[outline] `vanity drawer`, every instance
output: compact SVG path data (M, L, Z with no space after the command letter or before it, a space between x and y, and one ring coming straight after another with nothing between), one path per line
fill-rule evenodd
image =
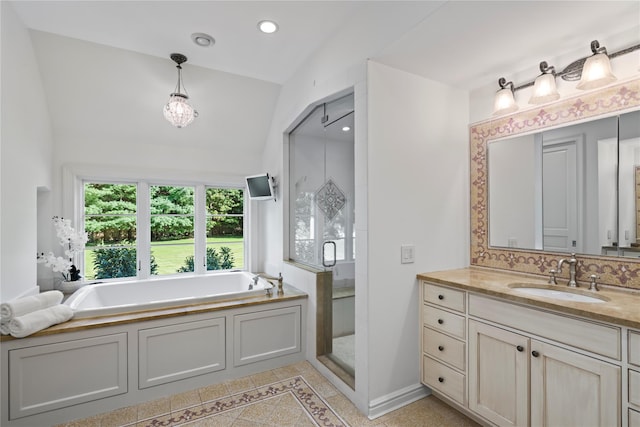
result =
M629 370L629 403L636 404L634 405L640 406L640 372L632 371L634 370Z
M640 367L640 332L629 331L628 343L629 353L628 352L629 363L633 364Z
M423 382L433 389L464 405L465 385L465 376L427 356L423 356Z
M433 357L442 361L454 367L463 371L465 370L465 344L461 341L428 328L423 327L423 351Z
M428 283L423 283L424 289L424 301L444 307L453 310L461 312L465 312L465 292L458 290L446 287L435 285Z
M629 427L640 427L640 412L630 409L629 410L628 419L628 423Z
M544 311L497 300L474 294L470 294L469 303L469 314L480 318L507 325L529 333L543 337L591 352L619 360L621 359L621 333L620 328Z
M423 305L423 321L424 325L441 332L463 339L465 338L465 317L439 309L432 306Z

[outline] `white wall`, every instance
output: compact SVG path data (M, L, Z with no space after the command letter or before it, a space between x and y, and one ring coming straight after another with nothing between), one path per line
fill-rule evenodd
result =
M369 8L345 24L340 32L309 59L282 88L264 151L264 169L282 178L286 166L284 134L309 106L342 91L353 90L355 94L356 288L356 388L355 393L337 379L333 383L353 401L362 412L371 416L379 415L410 395L425 392L419 382L417 272L468 266L468 110L467 93L406 73L376 64L369 67L366 61L393 39L390 22L410 21L417 16L415 8L424 7L418 2L390 13L390 5L382 4ZM280 178L279 203L260 203L261 257L263 269L273 275L282 270L285 278L309 293L308 333L315 334L315 290L305 273L281 262L287 256L283 241L283 220L287 207L281 198L289 183ZM400 243L415 243L417 263L399 266ZM333 375L316 362L314 335L308 345L308 358L330 379ZM367 74L372 68L376 74L373 86L378 93L376 101L369 101ZM384 119L369 127L371 109ZM378 222L371 232L370 214ZM369 170L370 161L375 161L375 169ZM362 39L361 34L376 34ZM369 203L369 197L375 197L375 203ZM449 183L442 186L445 175ZM377 135L368 140L371 131Z
M617 186L618 178L617 174L618 170L618 142L617 138L611 138L597 141L597 155L598 205L598 243L599 247L610 246L618 242L618 236L616 232L618 228L618 213L617 204L618 197ZM635 194L633 198L635 201Z
M269 127L271 113L280 89L279 85L258 80L184 64L183 79L193 105L199 112L199 116L190 126L180 129L172 127L163 117L162 108L175 87L177 76L175 64L169 60L43 32L32 31L36 54L43 70L43 79L52 117L56 147L55 170L62 164L68 162L84 162L127 166L216 171L223 173L235 173L258 172L265 135Z
M468 156L468 93L460 90L370 61L368 71L368 214L369 302L369 345L367 349L370 405L375 412L376 401L386 401L396 393L419 387L419 326L417 273L468 266L469 257ZM415 244L415 264L400 264L400 248L402 244Z
M618 211L619 235L618 241L620 247L628 247L637 242L637 222L636 215L638 211L637 202L637 188L635 168L640 166L640 138L628 139L619 141L619 160L620 158L618 187L619 197L619 213Z
M369 328L368 291L369 287L367 255L368 245L367 190L367 110L366 59L384 47L407 27L419 21L426 6L417 2L403 4L402 9L383 3L368 7L343 25L336 35L310 57L304 64L282 88L264 148L263 168L280 178L279 203L261 203L258 212L259 217L261 266L263 270L272 274L282 271L285 279L309 293L308 328L308 358L322 372L346 395L351 399L362 412L368 414L370 401L368 340L373 331ZM350 389L315 359L315 288L308 274L290 265L283 265L283 259L288 255L283 244L285 233L283 223L287 206L282 200L288 184L284 172L286 165L284 135L301 116L309 106L345 90L354 92L355 185L356 201L356 272L356 374L356 391ZM401 367L413 372L417 369L417 365Z
M1 117L0 180L1 186L0 199L2 208L0 222L1 247L0 268L0 300L6 301L25 294L36 292L37 271L35 257L38 250L37 221L38 188L51 188L52 166L51 161L53 146L50 120L39 68L29 33L15 13L10 3L3 0L0 4L1 12L1 80L2 100Z
M45 236L53 233L50 223L51 215L58 215L73 218L71 189L64 187L62 176L63 166L81 167L89 177L93 169L97 175L109 170L109 177L122 178L133 176L189 182L199 178L213 179L223 185L243 185L245 176L260 172L263 145L280 86L272 83L184 64L183 79L195 107L201 115L188 127L179 130L171 126L162 116L162 108L176 84L177 74L174 63L169 60L43 32L31 31L35 52L44 75L42 79L51 112L55 150L47 158L53 165L52 190L50 201L51 211L46 215L40 215L40 228ZM50 269L40 267L44 272L38 280L42 287L52 286L53 277ZM49 247L39 247L40 251L61 250L54 241Z
M487 147L487 163L489 167L489 210L490 215L489 230L489 241L492 246L528 248L536 248L536 232L541 232L541 227L537 226L536 219L540 218L541 214L536 215L536 182L542 178L536 168L536 148L534 134L519 136L489 143ZM514 167L514 159L518 160L517 167Z
M316 360L316 295L314 275L282 261L287 257L284 244L287 234L283 228L285 212L288 208L284 198L288 191L288 183L285 170L288 164L286 160L285 135L296 121L303 118L307 107L339 92L354 91L355 122L354 127L355 151L356 257L360 257L356 269L356 331L356 348L364 350L357 350L356 363L356 372L365 372L367 360L365 351L367 336L366 300L367 296L366 222L366 72L364 60L342 64L333 60L331 48L317 54L326 59L324 66L331 64L336 67L327 71L332 77L327 77L321 85L312 79L316 71L311 62L283 87L265 146L263 168L276 176L279 183L278 203L260 202L256 212L260 231L258 252L260 256L262 270L272 274L282 272L285 281L309 294L307 326L307 358L326 376L333 379L334 384L357 405L362 412L368 413L368 375L356 375L356 392L347 386Z

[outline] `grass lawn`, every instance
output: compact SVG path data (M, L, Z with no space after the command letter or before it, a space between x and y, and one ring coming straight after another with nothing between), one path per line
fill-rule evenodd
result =
M158 243L153 243L151 251L158 266L158 275L175 274L180 267L186 264L185 259L189 256L194 256L194 239L179 239L181 240L165 241ZM225 246L230 248L234 258L234 268L244 268L244 243L242 237L227 237L223 238L207 238L207 247L219 248ZM94 253L89 246L85 251L85 271L81 273L85 280L92 280L95 276L93 265Z

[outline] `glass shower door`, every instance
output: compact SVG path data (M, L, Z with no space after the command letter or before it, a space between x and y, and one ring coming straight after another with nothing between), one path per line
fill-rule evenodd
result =
M290 182L290 258L294 261L305 264L325 273L323 288L326 292L324 299L317 302L330 317L324 322L319 342L325 342L320 353L325 354L353 376L355 363L353 347L355 328L354 302L355 298L354 215L354 179L353 94L329 103L319 105L289 134Z

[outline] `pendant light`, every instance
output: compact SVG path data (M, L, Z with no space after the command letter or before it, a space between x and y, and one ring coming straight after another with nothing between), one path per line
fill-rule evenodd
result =
M599 42L595 40L591 42L591 48L593 55L587 58L583 67L580 81L576 87L577 89L586 90L598 88L604 86L618 79L613 75L608 55L605 47L600 47Z
M540 63L540 71L543 73L537 77L534 82L533 93L529 101L529 104L542 104L560 99L560 95L557 90L555 79L555 70L553 66L549 66L545 60Z
M170 94L169 102L163 108L164 117L175 127L180 128L187 126L198 116L198 112L189 104L189 98L182 82L181 70L182 70L181 64L187 62L187 57L178 53L174 53L169 56L177 65L178 73L178 81L174 92ZM184 89L184 93L180 91Z

